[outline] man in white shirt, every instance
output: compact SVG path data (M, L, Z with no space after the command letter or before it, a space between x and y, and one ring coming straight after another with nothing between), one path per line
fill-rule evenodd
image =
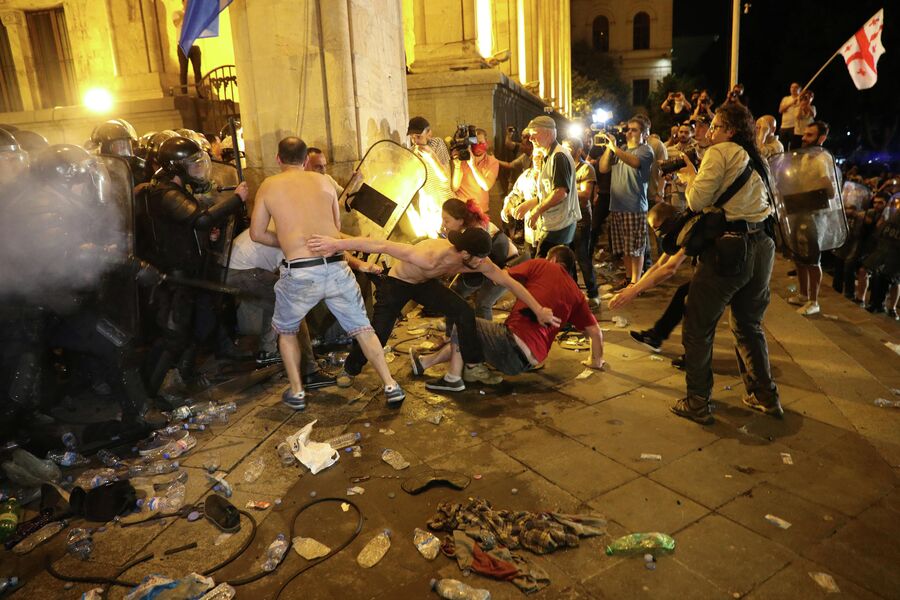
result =
M779 112L782 118L780 133L781 138L787 146L786 149L790 149L796 121L796 114L799 103L799 94L801 87L799 83L793 82L790 86L790 94L782 99L779 106Z

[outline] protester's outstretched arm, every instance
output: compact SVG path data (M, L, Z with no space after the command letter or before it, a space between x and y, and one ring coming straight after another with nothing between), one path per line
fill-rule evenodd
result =
M310 237L307 243L308 249L321 254L332 254L343 251L358 251L373 254L387 254L393 257L423 268L433 268L435 260L430 251L417 251L414 246L407 244L361 237L349 237L338 239L317 234Z
M609 306L612 309L620 308L631 302L639 294L649 290L672 277L687 257L684 249L680 249L676 254L667 257L664 263L656 265L652 268L635 284L627 287L610 299Z

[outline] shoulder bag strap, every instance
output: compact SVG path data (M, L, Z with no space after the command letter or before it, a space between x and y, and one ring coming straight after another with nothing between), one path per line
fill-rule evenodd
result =
M713 206L717 208L720 208L732 198L743 185L747 182L751 175L753 170L751 163L749 160L747 165L743 172L735 179L716 201Z

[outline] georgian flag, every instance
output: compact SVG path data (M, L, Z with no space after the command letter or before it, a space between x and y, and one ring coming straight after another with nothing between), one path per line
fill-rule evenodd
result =
M881 9L851 38L847 41L839 51L843 57L853 82L858 89L869 89L877 82L877 61L885 50L881 42L881 34L883 27L883 9Z
M195 41L200 38L218 37L218 15L230 5L233 0L189 0L186 7L180 33L179 45L187 56Z

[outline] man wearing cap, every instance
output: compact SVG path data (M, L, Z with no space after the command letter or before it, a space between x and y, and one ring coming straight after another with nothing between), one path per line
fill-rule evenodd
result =
M360 237L335 238L319 235L312 235L308 242L309 250L319 253L331 253L346 250L377 254L388 254L396 259L387 275L377 283L372 323L382 345L386 343L404 306L412 299L425 308L446 315L449 332L455 327L463 360L466 366L462 375L465 381L498 384L501 378L489 372L483 364L483 354L475 332L475 314L471 306L438 280L441 276L467 272L480 272L495 283L509 290L534 313L538 322L549 326L560 324L552 310L541 305L524 286L487 258L491 249L491 237L484 229L473 227L459 232L450 232L447 239L426 239L414 245ZM350 386L350 378L360 372L366 360L359 348L355 344L344 364L344 370L338 377L338 386Z
M420 205L423 195L440 207L445 200L454 196L451 189L450 158L449 150L443 140L438 137L434 137L429 123L423 116L417 116L410 119L407 132L412 151L423 160L426 166L427 178L425 183L418 195Z
M545 156L538 180L538 198L520 205L520 213L530 212L529 225L535 232L536 256L545 257L550 248L557 245L567 245L573 242L577 223L581 218L581 214L575 181L575 163L568 150L557 142L556 122L549 116L542 115L533 118L524 131L531 135L531 140Z
M509 269L509 275L532 293L540 303L550 306L561 322L566 322L583 331L591 343L591 356L581 363L596 370L604 367L602 333L583 294L569 274L575 267L575 255L569 247L557 246L549 250L547 259L528 260ZM535 368L546 359L559 331L558 325L545 326L537 322L522 301L517 301L504 324L478 318L476 322L476 333L489 364L507 375L515 375ZM441 363L449 363L445 377L426 382L426 388L430 390L456 392L465 390L465 385L460 376L463 366L457 342L451 336L451 344L428 356L421 356L414 350L409 351L414 374L424 374L426 369Z

